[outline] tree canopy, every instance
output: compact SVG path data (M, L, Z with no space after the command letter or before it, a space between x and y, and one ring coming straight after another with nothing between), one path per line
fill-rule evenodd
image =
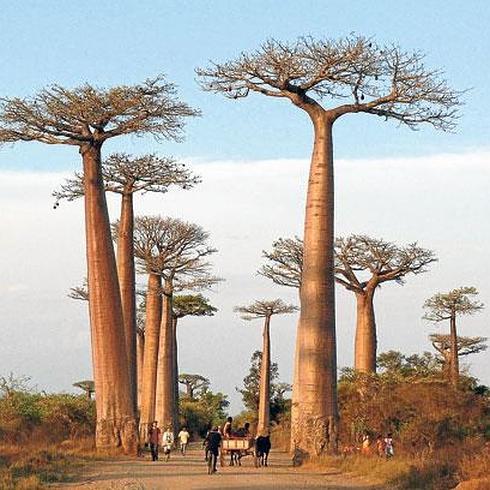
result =
M163 74L132 86L124 85L108 88L100 88L87 83L72 89L55 84L42 89L31 97L0 98L0 142L37 141L49 144L64 144L81 146L85 144L101 144L109 138L126 134L142 135L151 134L158 139L166 139L181 140L185 118L199 115L199 112L177 98L175 85L166 81Z
M235 307L235 311L241 314L242 319L247 320L270 317L279 314L286 314L293 313L299 309L295 306L290 304L286 304L283 300L279 299L273 300L258 300L247 306L241 306Z
M258 50L248 53L243 52L234 60L222 63L211 62L208 67L196 69L203 90L221 94L232 99L245 98L252 92L274 97L285 98L312 115L327 110L334 119L348 113L368 113L395 120L414 129L424 122L442 130L453 130L458 113L459 93L449 87L441 71L428 69L424 63L425 55L420 52L405 52L396 45L379 45L373 39L356 35L352 35L336 40L301 37L292 42L283 42L272 38L263 43ZM340 104L331 106L336 100Z
M452 290L447 293L437 293L425 301L424 308L426 311L423 318L431 322L437 323L438 322L451 319L452 315L471 315L483 309L484 304L476 300L471 299L479 294L475 287L461 287Z

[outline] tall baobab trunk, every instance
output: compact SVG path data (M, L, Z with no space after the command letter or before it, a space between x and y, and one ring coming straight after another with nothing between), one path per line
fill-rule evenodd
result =
M161 283L161 276L156 274L150 273L148 279L148 289L146 299L145 346L144 344L143 367L143 375L141 393L140 422L140 437L144 442L147 438L149 426L155 419L155 397L157 378L157 369L158 353L160 333L160 325L162 310Z
M354 366L356 370L365 373L376 373L376 358L377 346L376 329L373 300L374 298L374 290L368 289L364 292L360 293L356 293L357 309L357 319L355 339L355 359Z
M178 317L172 317L173 348L173 375L174 383L175 411L174 418L177 425L179 424L179 381L178 358L178 350L177 333Z
M450 342L451 344L450 361L449 367L450 371L450 381L453 386L457 386L459 379L459 365L458 346L458 342L456 324L456 314L452 311L450 319Z
M292 420L292 443L299 454L319 454L325 451L335 452L337 448L338 428L338 417L336 381L336 344L335 321L334 272L334 186L332 128L333 121L321 113L315 112L312 116L315 136L308 187L305 220L302 283L300 294L301 302L301 311L297 337L296 384L293 395L296 405Z
M137 411L136 338L136 310L135 287L134 244L133 236L134 234L134 223L133 196L131 192L122 193L122 198L117 247L117 261L119 284L121 297L125 339L126 342L127 360L131 390L131 394L135 412Z
M137 336L137 400L138 412L141 407L141 399L143 376L144 357L145 343L145 338L144 333L140 332Z
M271 363L270 340L270 316L266 316L265 321L263 335L263 344L261 366L260 380L259 399L258 416L257 435L269 435L270 421L270 367Z
M138 445L138 435L133 403L132 402L123 324L122 310L114 250L112 243L109 218L104 190L101 167L100 145L93 144L81 147L84 172L84 189L86 228L89 307L94 366L94 378L97 395L96 407L97 413L96 442L97 448L115 447L122 446L125 452L136 454Z
M161 421L162 427L166 427L170 426L174 433L177 431L177 422L175 419L175 393L174 370L174 347L172 317L172 285L170 281L165 281L163 292L163 302L160 333L160 339L158 355L158 374L157 379L156 402L157 419Z

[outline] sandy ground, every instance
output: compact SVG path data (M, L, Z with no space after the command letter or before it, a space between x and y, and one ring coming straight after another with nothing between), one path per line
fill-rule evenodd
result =
M333 469L321 473L317 473L299 468L293 468L287 454L273 451L270 456L270 466L266 468L255 468L251 457L243 458L241 467L218 467L218 474L207 475L207 469L202 450L193 447L184 457L174 451L169 462L159 461L155 463L151 462L148 456L135 460L102 461L86 467L74 483L58 484L54 488L87 490L92 489L116 489L139 490L168 489L270 489L293 490L321 488L328 490L340 489L374 490L374 486L366 483L359 479L341 474Z

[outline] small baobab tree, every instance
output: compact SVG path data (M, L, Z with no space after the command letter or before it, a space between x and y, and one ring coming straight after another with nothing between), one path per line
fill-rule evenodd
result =
M95 392L95 385L93 381L91 380L82 380L84 381L79 381L74 383L73 386L82 390L85 394L88 400L92 400L92 396Z
M240 313L242 319L250 321L251 320L264 318L262 356L261 365L259 397L257 435L268 435L270 431L270 402L271 380L271 358L270 335L270 325L271 317L275 315L288 314L297 311L297 307L286 303L279 298L274 300L257 300L246 306L239 306L235 308L236 312Z
M209 389L210 383L209 379L201 375L197 374L189 374L183 373L179 375L179 383L185 386L186 395L189 399L194 400L197 393L205 391Z
M30 97L13 97L0 99L0 142L35 141L52 145L70 145L78 148L83 164L87 265L88 273L90 322L94 365L94 380L97 394L96 407L97 414L96 443L98 448L122 446L125 452L137 454L138 435L128 369L120 292L101 167L101 153L104 143L110 139L126 135L152 135L158 139L177 139L181 137L186 117L197 115L196 111L177 98L175 87L161 76L130 86L122 85L106 89L87 84L71 89L56 85L49 86Z
M444 334L432 334L428 336L433 347L438 353L443 366L443 370L448 378L451 371L451 336ZM488 349L486 343L488 339L484 337L466 337L458 336L457 340L458 358L461 357L482 352Z
M449 321L450 326L449 341L449 350L448 359L450 371L449 378L453 386L457 385L459 378L459 358L458 353L460 349L458 345L457 322L458 316L468 315L472 315L482 310L484 306L482 302L472 299L479 294L475 287L461 287L452 290L446 293L438 293L426 300L423 306L425 310L424 319L433 323L439 323L445 321Z
M110 155L102 161L101 168L105 190L121 196L120 218L115 229L115 237L117 245L117 270L121 296L124 327L130 379L133 400L136 410L137 404L137 358L135 269L133 236L134 232L134 194L139 193L166 193L171 186L177 186L184 189L189 189L201 181L182 164L169 157L160 157L154 154L149 154L136 157L122 153L116 153ZM84 178L82 173L76 172L74 177L67 179L53 195L56 199L55 207L63 200L72 201L84 196Z
M439 71L427 69L421 52L404 52L397 45L380 46L370 39L353 35L339 40L302 38L290 43L270 39L252 53L242 53L234 60L197 69L203 90L222 94L229 99L242 99L254 93L288 101L306 113L313 125L314 139L307 194L304 233L304 254L301 291L301 311L298 329L295 367L297 371L293 391L292 424L292 442L299 454L337 450L338 422L334 279L334 214L333 125L339 118L353 114L368 114L390 119L414 129L425 123L441 130L454 129L458 105L458 94L449 87Z
M432 251L420 247L415 243L403 246L362 235L351 235L345 238L337 238L334 243L335 269L335 281L356 295L357 309L354 368L362 372L371 373L376 372L377 338L374 305L375 292L383 283L393 281L403 286L406 275L426 272L429 264L437 260ZM299 237L290 239L280 239L274 242L272 252L264 252L264 257L269 261L260 269L259 273L282 285L300 288L301 279L303 243Z

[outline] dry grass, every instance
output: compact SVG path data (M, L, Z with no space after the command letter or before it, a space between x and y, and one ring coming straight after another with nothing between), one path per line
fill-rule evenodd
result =
M100 453L96 453L92 439L81 439L76 441L65 441L61 444L51 445L33 442L22 445L6 444L0 445L0 489L5 490L37 489L48 483L64 481L69 481L75 476L85 463L91 460L105 458Z

